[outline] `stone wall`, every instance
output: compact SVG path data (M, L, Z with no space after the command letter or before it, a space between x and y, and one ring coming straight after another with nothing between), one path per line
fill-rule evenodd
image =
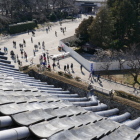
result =
M113 99L109 99L111 98L105 94L102 93L98 91L97 93L97 91L93 93L93 90L92 93L97 96L101 103L103 103L107 105L109 109L118 108L119 110L119 114L122 114L128 112L131 114L131 119L137 119L135 118L140 117L140 108L138 107L133 107L133 105L137 105L140 106L139 104L123 98L116 96L113 97Z
M70 91L71 94L77 93L80 97L84 97L87 96L88 90L84 89L86 90L80 88L67 83L65 83L62 81L49 77L38 73L32 70L28 72L29 76L36 78L34 79L39 79L43 82L47 82L49 85L53 85L57 88L63 88L61 89Z
M97 96L101 103L103 103L107 105L109 109L116 108L118 108L120 110L120 114L122 114L126 112L132 113L131 114L131 118L134 119L140 116L140 107L139 107L140 105L137 103L124 99L120 97L116 97L115 95L111 101L110 98L107 94L99 92L100 91L91 90L91 94L93 94ZM32 70L28 72L29 76L36 78L34 79L39 79L43 82L47 82L49 85L53 85L57 88L63 88L61 89L70 91L71 94L77 93L80 97L84 97L87 96L87 95L89 91L86 89L82 89L78 87L74 86L71 84L65 83L62 81L46 76L38 73L33 70ZM134 107L133 104L135 105L135 104L139 106Z

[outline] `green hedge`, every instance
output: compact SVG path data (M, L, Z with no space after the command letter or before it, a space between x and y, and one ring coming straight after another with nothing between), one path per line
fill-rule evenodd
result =
M36 23L33 21L30 21L26 22L20 23L9 25L9 33L12 34L23 32L27 31L28 30L32 30L36 27Z
M75 17L71 16L67 16L66 19L77 19Z
M116 95L121 97L124 98L128 99L135 102L140 103L140 98L129 93L122 91L115 90L115 93Z

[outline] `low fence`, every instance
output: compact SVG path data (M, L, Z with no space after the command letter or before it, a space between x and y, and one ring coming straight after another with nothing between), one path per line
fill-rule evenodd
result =
M63 49L64 50L67 52L69 52L72 57L81 64L89 71L93 71L91 70L98 71L105 71L106 69L109 70L122 70L120 69L120 65L119 61L105 62L91 62L84 58L72 49L65 44L64 44L62 40L60 40L59 44ZM124 70L125 69L131 69L128 65L129 61L125 61L122 66ZM109 67L110 68L107 68L107 64Z

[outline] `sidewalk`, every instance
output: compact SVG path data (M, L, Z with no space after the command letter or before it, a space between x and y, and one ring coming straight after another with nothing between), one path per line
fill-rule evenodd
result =
M44 29L37 30L35 33L35 37L33 37L33 44L31 41L31 36L32 38L31 32L28 36L28 33L20 34L19 35L7 38L0 41L0 47L2 50L3 51L4 46L7 47L8 47L8 60L10 60L13 62L10 64L14 64L17 69L18 67L17 61L16 64L10 57L10 52L12 49L17 56L17 53L20 60L21 60L23 65L30 65L31 63L31 59L33 59L33 63L35 64L39 64L39 58L41 54L47 51L48 49L49 55L56 55L64 53L65 52L59 52L58 49L59 44L59 40L72 36L75 32L75 30L78 26L81 21L81 19L78 19L72 22L63 23L62 26L61 26L58 24L53 26L51 30L50 30L48 34L46 32ZM139 96L140 96L140 90L135 90L134 88L125 86L125 85L118 84L114 82L103 79L101 79L101 83L97 82L96 81L96 76L95 79L92 84L93 86L94 84L94 88L104 92L107 93L111 90L113 89L116 90L122 90L129 93ZM90 84L90 81L88 80L89 76L89 73L84 67L81 73L80 65L76 60L71 57L67 57L67 58L62 59L59 61L60 65L60 67L59 69L56 65L55 70L56 71L64 71L64 65L65 65L69 64L69 68L72 62L73 64L73 71L70 69L69 69L69 73L71 73L75 78L76 76L81 77L81 79L85 82L86 82ZM24 51L26 51L28 56L28 60L27 61L23 58L21 57L19 45L21 43L23 43L23 38L26 42L26 47L24 47ZM39 41L41 45L44 40L45 44L45 51L42 48L42 46L40 50L39 48L34 57L33 53L34 46L36 43L37 45ZM65 28L67 29L65 33L64 35L60 30L60 27L67 27ZM17 47L15 48L13 48L13 41L16 41ZM54 61L50 60L51 68ZM55 34L55 32L56 30L58 35L56 38ZM57 65L57 60L56 63Z

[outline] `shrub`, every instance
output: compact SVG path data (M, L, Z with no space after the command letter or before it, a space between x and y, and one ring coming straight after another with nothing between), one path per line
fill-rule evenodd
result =
M77 76L76 75L75 80L79 82L80 80L81 82L81 78Z
M29 22L24 22L15 24L9 25L9 33L12 34L23 32L27 31L28 30L32 30L36 27L36 23L33 21L27 21Z
M38 69L40 66L40 64L37 64Z
M46 68L47 71L51 71L51 68Z
M134 101L140 103L140 98L129 93L123 91L119 91L115 90L115 94L118 96L122 97L123 98L130 99L128 100Z
M62 76L64 75L64 72L60 71L58 71L58 74Z
M71 16L67 16L66 19L75 19L75 17Z
M72 79L73 78L71 74L66 73L63 75L67 78Z

